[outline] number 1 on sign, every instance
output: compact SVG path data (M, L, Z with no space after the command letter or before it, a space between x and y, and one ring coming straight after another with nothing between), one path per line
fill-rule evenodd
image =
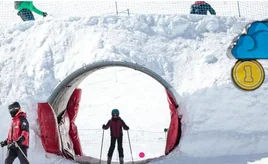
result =
M246 66L244 67L245 71L245 80L243 81L248 82L253 82L252 71L252 70L251 66Z

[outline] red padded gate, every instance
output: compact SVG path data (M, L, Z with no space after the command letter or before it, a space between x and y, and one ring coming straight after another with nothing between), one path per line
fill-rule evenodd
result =
M74 151L76 155L82 155L82 149L78 133L77 126L75 124L75 120L77 116L79 108L79 103L81 99L81 94L82 90L80 89L75 89L68 103L67 110L69 115L70 121L70 128L69 133L70 137L72 140L74 147Z
M180 139L181 133L181 124L178 115L177 108L180 106L178 106L168 90L166 90L166 91L168 98L169 107L171 112L171 120L169 128L167 137L165 153L166 155L170 153L178 144Z
M38 103L38 119L40 126L40 132L43 148L44 146L45 151L50 153L57 154L61 154L61 144L59 134L57 119L53 109L51 107L48 103Z
M64 113L59 124L59 130L61 139L62 147L62 151L64 156L68 159L75 159L75 154L73 148L73 143L71 139L69 134L70 128L70 121L69 116L67 111Z

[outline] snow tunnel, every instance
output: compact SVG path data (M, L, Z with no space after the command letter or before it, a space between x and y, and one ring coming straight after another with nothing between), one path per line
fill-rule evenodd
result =
M178 114L179 110L178 100L176 98L176 92L171 85L155 72L139 64L123 61L103 61L85 65L80 68L69 75L62 81L58 84L46 102L38 103L38 119L40 126L40 134L43 146L46 152L60 155L68 159L74 160L76 155L83 156L81 145L77 128L75 124L75 120L79 109L79 104L82 90L78 86L85 78L94 72L104 68L118 66L125 67L137 70L150 76L156 80L165 88L170 111L170 120L165 149L165 155L168 155L179 143L181 136L181 121Z

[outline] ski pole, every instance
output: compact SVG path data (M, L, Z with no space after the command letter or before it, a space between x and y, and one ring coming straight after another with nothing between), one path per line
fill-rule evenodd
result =
M19 148L20 151L23 155L29 164L29 161L27 157L24 153L20 147L17 143L18 142L14 141L15 142L15 146Z
M2 148L2 164L4 164L4 148Z
M164 129L165 135L166 140L167 138L167 133L168 129L166 128Z
M102 139L101 148L100 157L99 164L101 164L101 160L102 152L103 145L104 133L104 128L102 134Z
M128 137L130 149L132 159L132 163L134 164L133 156L132 151L132 150L130 142L129 131L127 130Z

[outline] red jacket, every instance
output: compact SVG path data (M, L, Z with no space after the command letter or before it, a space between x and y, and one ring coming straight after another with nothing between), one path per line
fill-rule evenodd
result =
M125 123L119 116L117 119L115 118L110 119L106 125L105 124L104 129L106 129L110 128L110 134L112 137L116 137L117 138L123 135L122 131L122 127L125 129L123 130L128 130L129 128Z
M9 144L13 142L14 141L18 142L19 145L25 147L29 147L29 126L28 122L26 118L26 113L19 111L16 116L13 117L12 120L9 130L8 134L7 143Z
M195 1L194 5L195 4L200 5L202 4L205 4L207 2L203 1Z

